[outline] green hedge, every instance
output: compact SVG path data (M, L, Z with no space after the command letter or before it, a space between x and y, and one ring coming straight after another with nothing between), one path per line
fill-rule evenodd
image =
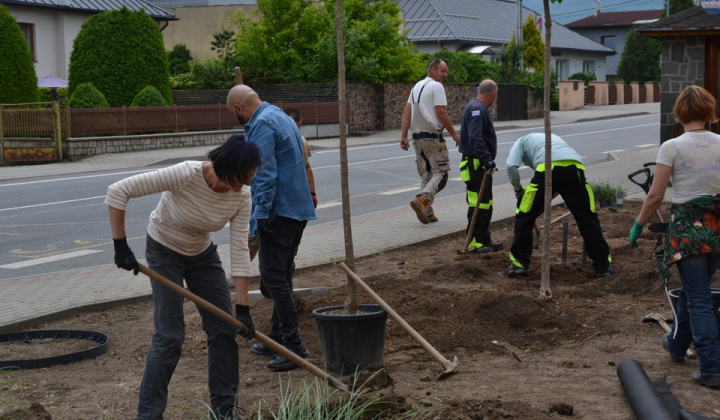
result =
M138 92L148 85L155 87L163 96L167 104L172 104L168 56L164 49L163 39L157 23L142 10L135 12L124 7L119 10L107 11L90 17L82 26L74 42L69 65L69 88L71 95L80 84L90 82L104 94L111 107L130 105Z
M0 64L0 104L23 103L38 101L38 81L34 66L32 54L16 20L5 6L0 5Z
M131 107L163 107L167 105L163 97L157 89L152 86L147 85L143 90L142 89L134 99L130 106Z
M110 107L105 97L92 83L89 82L78 85L71 95L68 101L68 105L72 108L105 108Z

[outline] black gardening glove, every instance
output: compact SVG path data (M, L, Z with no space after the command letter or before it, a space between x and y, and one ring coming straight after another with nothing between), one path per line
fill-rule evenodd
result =
M268 227L268 219L257 219L257 232L263 239L270 240L274 239L276 233Z
M132 270L134 275L137 275L140 269L134 254L128 246L126 238L120 239L113 239L114 248L115 252L114 261L117 267L130 271Z
M516 207L519 208L524 194L524 189L521 189L514 192L516 197L517 203Z
M486 172L494 170L496 167L496 163L492 160L488 160L490 161L485 162L483 168Z
M240 327L236 328L236 333L240 335L249 340L253 339L255 335L255 327L249 312L249 306L245 305L237 304L235 305L236 311L236 319L242 323L243 323L245 327Z

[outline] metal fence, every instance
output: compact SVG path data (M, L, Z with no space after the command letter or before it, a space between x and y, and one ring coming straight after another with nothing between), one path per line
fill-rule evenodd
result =
M53 107L51 103L26 103L18 104L0 105L0 148L2 148L2 160L8 162L41 161L54 161L59 159L61 153L60 137L56 133L63 128L63 119L57 106Z

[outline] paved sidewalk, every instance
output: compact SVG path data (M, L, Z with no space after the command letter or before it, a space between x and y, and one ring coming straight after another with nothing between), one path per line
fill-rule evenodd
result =
M110 264L42 275L0 280L0 332L20 330L45 319L49 319L81 309L98 308L111 304L145 298L150 295L150 280L141 275L132 276ZM464 231L467 222L463 216L468 208L463 193L452 196L440 196L433 205L440 222L421 226L408 206L353 217L352 225L354 252L357 258L454 233ZM162 162L168 164L203 156L210 148L202 147L100 155L80 161L27 166L0 167L0 180L7 180L97 171L118 168L139 167ZM305 231L296 261L297 268L321 265L344 259L344 235L342 221L310 224ZM660 140L657 146L635 151L611 152L606 162L587 166L587 176L590 181L609 180L622 185L628 192L627 199L643 199L646 193L627 179L627 174L641 168L643 162L655 161ZM660 103L586 107L577 110L551 113L552 125L644 114L660 114ZM512 217L515 213L515 197L510 183L494 187L494 221ZM347 138L348 146L399 141L400 130L390 130L369 136ZM525 127L537 127L542 132L543 119L495 123L497 131ZM339 139L309 140L312 148L338 147ZM229 262L229 245L217 247L224 262ZM254 261L251 276L259 275ZM254 297L259 292L251 292Z

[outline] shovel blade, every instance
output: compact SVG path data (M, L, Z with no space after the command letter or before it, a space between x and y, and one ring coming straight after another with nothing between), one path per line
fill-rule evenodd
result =
M441 380L447 377L456 372L458 364L458 360L457 356L455 356L452 362L448 362L445 367L446 368L444 372L443 372L438 376L436 380Z

